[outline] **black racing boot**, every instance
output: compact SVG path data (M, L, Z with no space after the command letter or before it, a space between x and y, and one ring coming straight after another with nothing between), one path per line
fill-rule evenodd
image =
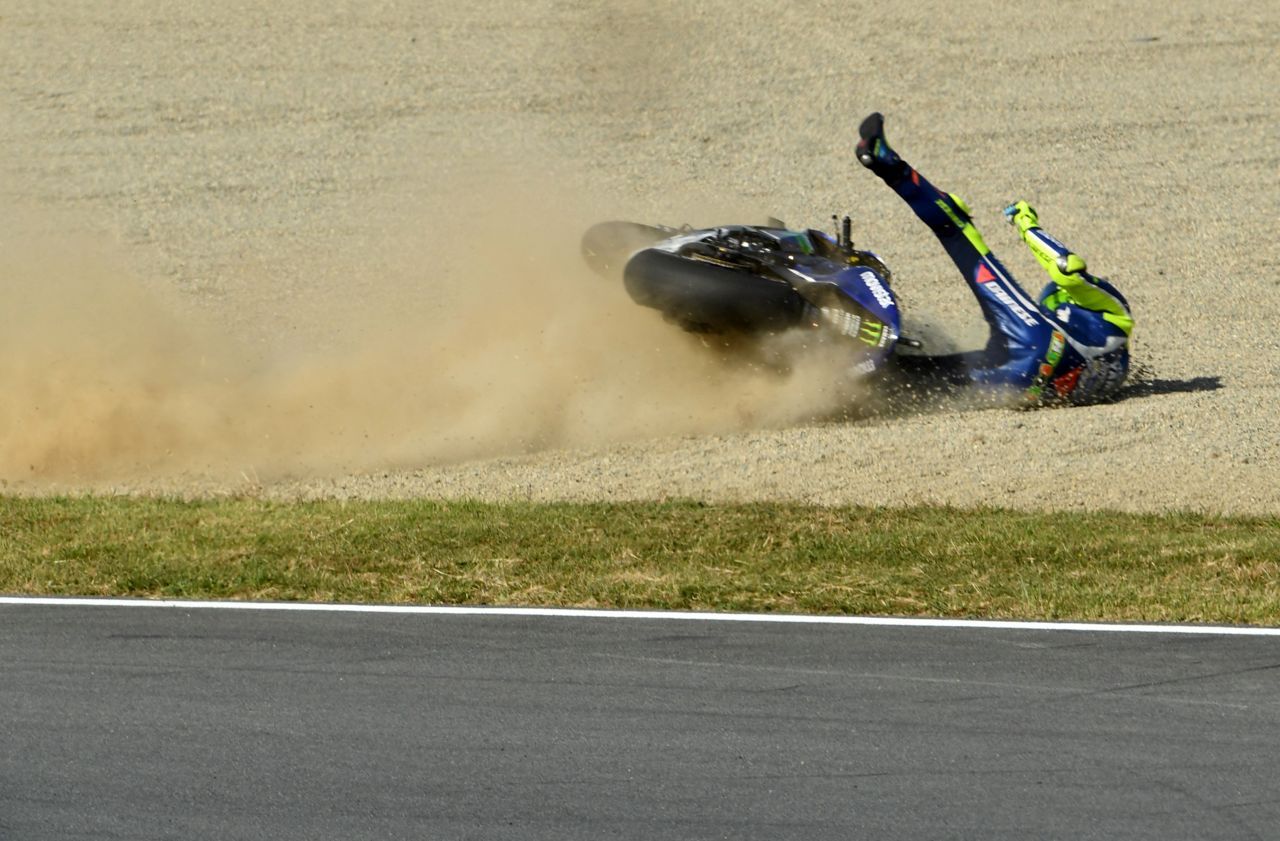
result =
M859 128L860 139L856 147L856 154L860 163L891 184L900 178L906 167L897 154L889 145L884 135L884 119L881 113L875 112L864 119Z

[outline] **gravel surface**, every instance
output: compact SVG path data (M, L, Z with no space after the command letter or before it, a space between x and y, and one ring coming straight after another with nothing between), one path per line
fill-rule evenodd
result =
M720 2L571 3L293 2L275 4L0 0L0 481L9 492L100 491L324 497L477 497L487 499L790 499L815 502L1280 513L1280 230L1280 21L1271 2L899 4ZM1031 413L960 405L853 414L828 375L830 360L805 358L790 379L700 346L580 268L575 251L578 232L598 218L705 223L778 218L823 227L832 212L852 213L856 239L892 266L909 322L938 349L980 341L978 308L926 229L851 156L857 123L871 109L886 112L889 138L926 176L966 197L992 246L1033 291L1044 279L998 210L1015 197L1032 201L1046 226L1124 290L1136 310L1139 380L1117 404Z

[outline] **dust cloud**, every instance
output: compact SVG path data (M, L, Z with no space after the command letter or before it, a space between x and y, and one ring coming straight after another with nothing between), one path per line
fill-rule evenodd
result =
M240 346L179 292L138 277L117 248L83 237L10 238L0 259L0 480L18 486L196 475L261 480L420 466L555 448L579 448L666 435L717 433L782 425L830 413L850 399L840 377L848 356L783 336L743 354L708 337L684 333L629 301L621 285L592 275L577 256L578 220L567 221L543 206L510 219L453 221L446 248L425 236L400 236L395 264L418 268L359 279L360 300L340 300L321 316L353 338L274 351L265 358ZM500 229L510 232L501 237L471 232ZM421 224L417 230L446 230L438 224Z

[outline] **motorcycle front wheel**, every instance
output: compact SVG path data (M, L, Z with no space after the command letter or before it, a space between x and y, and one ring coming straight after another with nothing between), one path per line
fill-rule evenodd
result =
M689 329L740 332L766 332L781 331L799 324L806 309L805 300L786 282L745 271L679 256L656 248L638 251L627 263L624 272L624 283L629 294L636 303L656 309Z

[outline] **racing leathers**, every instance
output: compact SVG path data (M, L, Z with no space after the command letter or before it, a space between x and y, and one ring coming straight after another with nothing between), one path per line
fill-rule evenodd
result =
M1133 317L1123 296L1109 283L1089 273L1083 260L1041 229L1035 211L1024 201L1008 206L1005 215L1052 279L1034 302L991 251L972 222L969 208L958 196L940 191L897 155L885 142L882 116L876 112L861 123L857 158L897 193L938 238L977 299L990 329L990 338L982 351L945 357L902 358L906 365L976 386L1002 397L1011 396L1024 405L1095 403L1113 397L1127 376Z

